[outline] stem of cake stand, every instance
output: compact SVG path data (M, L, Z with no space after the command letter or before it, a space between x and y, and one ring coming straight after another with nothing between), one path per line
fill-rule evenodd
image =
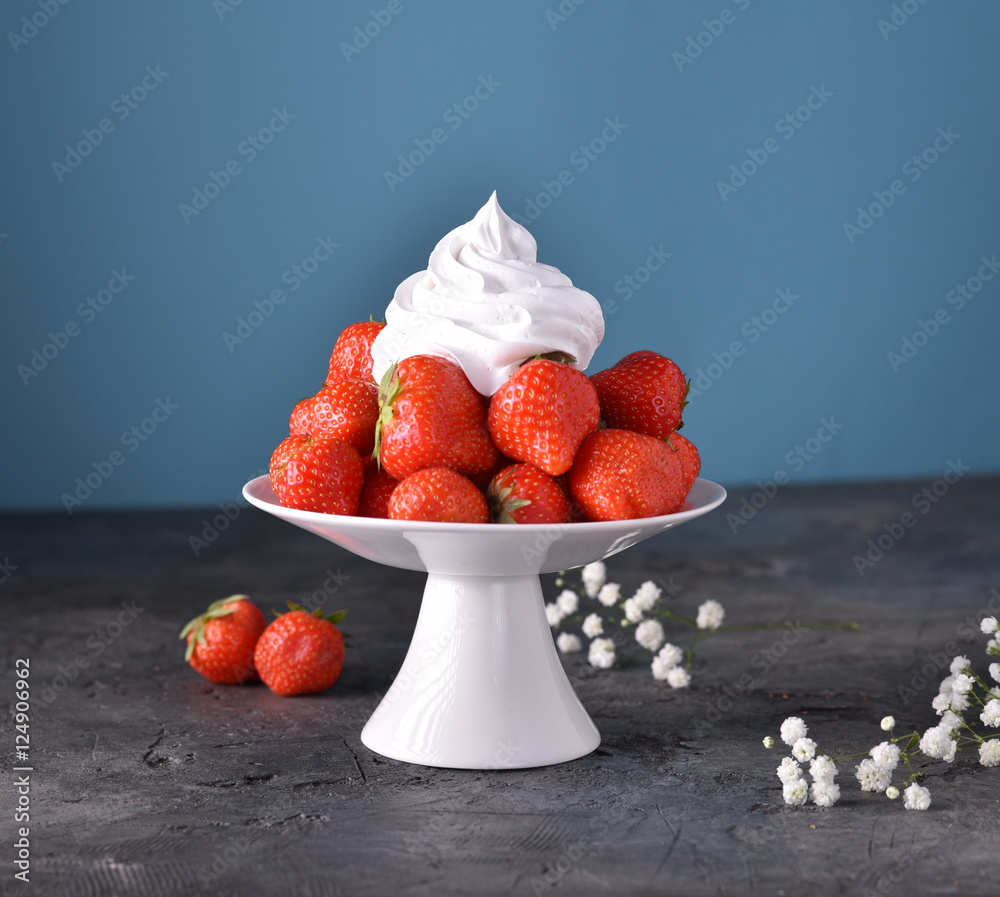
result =
M575 759L596 749L601 736L572 689L560 662L546 618L538 576L484 576L429 573L412 641L399 674L362 732L361 741L373 751L391 758L428 766L477 769L494 769L544 766Z

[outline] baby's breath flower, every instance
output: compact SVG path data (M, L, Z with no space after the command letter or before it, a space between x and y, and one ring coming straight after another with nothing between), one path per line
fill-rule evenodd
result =
M640 585L634 596L636 603L644 612L653 609L661 594L662 590L653 581L646 581Z
M951 675L956 677L970 667L970 662L968 658L964 656L956 656L952 661L950 665L950 671Z
M994 728L1000 726L1000 700L994 698L988 702L980 716L981 721L987 726Z
M783 788L783 797L786 804L793 805L800 805L805 803L808 797L808 786L805 780L801 778L794 778L784 783Z
M857 766L856 776L861 786L861 791L875 792L879 793L886 790L891 780L892 767L880 764L871 758L866 758Z
M828 755L817 755L812 760L810 766L810 774L815 782L832 782L838 773L836 765Z
M663 663L669 666L675 666L680 664L683 659L684 654L682 649L668 642L663 645L660 649L657 656Z
M961 672L955 676L952 686L952 695L967 695L971 690L975 682L972 677Z
M577 611L579 603L579 599L576 592L569 590L565 590L560 593L556 600L557 605L565 617L573 614Z
M831 781L817 781L811 786L810 793L812 799L815 804L822 807L831 807L839 798L840 794L840 790L839 786Z
M936 726L926 730L919 743L920 750L926 755L934 759L942 759L950 763L954 758L958 743L951 736L949 730Z
M545 606L546 616L549 626L553 628L559 625L562 620L564 615L559 606L555 603L550 603Z
M912 782L904 791L904 808L909 809L924 810L928 809L931 803L930 793L928 789Z
M594 638L603 634L603 619L597 613L592 613L584 619L582 626L582 630L585 636L589 638Z
M1000 682L1000 663L993 663L989 665L989 674L995 681Z
M725 614L723 606L717 601L710 599L699 606L696 620L696 624L699 629L713 630L719 628L722 624Z
M987 642L986 651L987 655L1000 655L1000 640L993 638Z
M878 765L886 767L891 771L897 767L900 756L900 749L897 745L884 741L878 745L870 749L869 753L874 762Z
M979 752L979 761L982 766L987 767L993 767L1000 766L1000 740L994 738L985 741L980 745Z
M581 578L587 595L592 598L597 596L599 591L606 581L606 568L604 563L600 561L596 561L583 567L581 573Z
M947 693L942 693L935 696L931 703L934 710L940 715L948 711L951 705L952 696L950 691Z
M689 672L681 666L674 666L667 671L666 680L672 688L682 688L686 687L690 684L691 678Z
M591 666L600 669L607 669L611 667L615 660L615 648L614 643L611 639L605 638L596 638L591 642L588 653L588 661Z
M891 731L895 726L895 720L893 716L887 715L881 720L880 727L885 731Z
M961 712L967 710L969 706L969 698L967 694L953 693L950 704L950 708L952 711Z
M561 653L575 653L580 651L582 646L579 637L574 634L563 632L557 637L557 647Z
M782 723L780 729L780 735L784 743L790 746L800 739L806 736L808 730L806 725L801 718L795 717L788 717Z
M664 638L664 631L661 623L656 620L645 620L637 626L635 634L636 641L643 647L651 651L657 651L663 642Z
M985 634L989 634L996 633L1000 628L997 618L993 616L983 618L981 622L981 631Z
M886 790L886 795L889 799L894 800L898 798L900 794L899 789L895 786L889 786Z
M770 749L774 747L775 741L772 736L766 736L763 740L763 744L766 749Z
M665 661L659 654L652 659L651 666L653 676L656 680L661 681L666 680L673 669L677 668L677 664Z
M617 604L621 597L620 585L616 583L607 583L601 587L597 595L598 602L607 607L611 607Z
M950 733L953 733L962 727L964 723L963 718L949 709L944 712L938 727Z
M812 759L815 755L817 745L815 741L807 737L799 738L792 746L791 751L793 756L800 762L806 762Z
M644 612L642 608L635 597L627 599L624 603L623 608L626 618L629 622L636 623L640 622L643 618Z
M776 772L779 779L783 784L802 778L801 768L797 762L791 757L785 757L777 768Z

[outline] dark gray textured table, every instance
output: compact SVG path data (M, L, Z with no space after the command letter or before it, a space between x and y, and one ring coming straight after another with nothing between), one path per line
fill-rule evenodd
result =
M967 639L966 620L1000 593L1000 478L965 477L922 512L911 500L932 482L784 488L735 533L726 519L750 493L735 491L721 510L610 560L609 572L628 592L649 577L673 588L672 606L685 613L710 596L725 604L728 623L789 623L788 648L776 632L720 634L700 645L691 688L675 691L652 679L646 662L589 676L580 655L565 658L566 669L604 739L596 753L569 764L541 769L476 772L418 767L378 757L361 745L359 733L402 662L417 612L423 576L375 565L244 505L226 530L195 554L190 546L214 511L0 516L3 687L1 893L79 895L142 894L433 895L450 894L995 894L1000 822L1000 769L980 769L971 755L925 765L934 806L920 813L858 789L851 762L841 763L842 802L830 809L784 807L774 769L781 755L760 745L788 714L802 715L824 751L847 754L880 741L879 719L888 712L911 729L932 725L937 680L921 685L920 669L951 641L985 671L984 637ZM329 609L348 607L353 646L340 682L326 694L283 700L264 688L214 686L187 669L177 634L183 623L217 597L245 591L267 609L318 591L329 593ZM19 657L31 663L30 885L15 880L14 668ZM860 576L851 558L908 509L917 521L873 567ZM852 619L864 625L863 633L794 630L797 622Z

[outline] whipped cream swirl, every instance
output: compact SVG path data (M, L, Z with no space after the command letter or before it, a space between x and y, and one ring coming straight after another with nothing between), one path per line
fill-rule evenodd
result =
M449 358L460 365L477 391L486 396L492 395L524 361L538 354L560 352L572 357L574 367L585 370L605 333L602 309L594 296L573 286L571 280L554 267L538 263L535 238L503 212L494 193L473 220L453 230L438 242L430 256L427 270L413 274L399 285L385 313L386 325L372 344L373 376L378 382L394 362L420 353Z

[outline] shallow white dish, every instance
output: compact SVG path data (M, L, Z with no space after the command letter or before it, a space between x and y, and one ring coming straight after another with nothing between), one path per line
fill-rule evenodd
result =
M539 574L574 568L610 556L659 533L711 511L724 501L727 491L709 480L697 479L682 512L651 518L610 522L551 525L448 524L389 520L322 514L282 507L265 475L248 482L242 492L251 504L378 563L429 573L415 630L401 670L360 737L371 750L392 758L430 766L479 769L537 767L574 759L593 751L601 741L599 733L576 696L562 668L544 612Z

